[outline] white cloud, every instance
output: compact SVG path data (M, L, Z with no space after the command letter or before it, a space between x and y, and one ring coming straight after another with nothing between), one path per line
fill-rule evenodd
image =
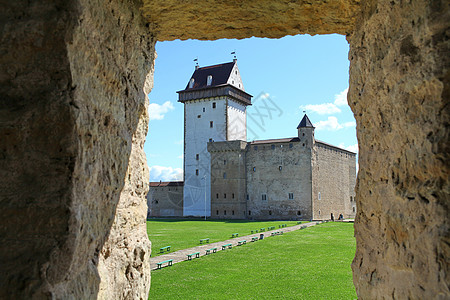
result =
M324 103L322 104L310 104L303 106L299 107L302 109L306 111L307 112L313 112L317 113L321 115L328 114L340 113L341 111L335 104L331 103Z
M179 140L174 142L174 144L179 145L183 145L184 144L183 141L184 143L183 139L181 139Z
M325 121L320 121L314 124L316 128L316 130L323 130L336 131L344 128L357 126L355 122L351 122L339 123L337 118L333 116L329 116L327 120Z
M182 154L180 155L176 158L183 159L184 155Z
M161 120L163 119L165 114L171 110L175 109L174 108L173 104L169 101L167 101L161 105L154 103L150 103L148 108L149 116L149 120Z
M347 102L347 98L348 88L347 88L341 92L340 93L335 95L335 97L334 104L338 106L344 106L348 104Z
M334 96L334 103L310 104L300 106L300 109L305 110L307 111L305 112L313 112L321 115L339 113L341 112L340 106L344 106L347 105L347 98L348 88L346 88L346 89L342 91Z
M355 153L358 153L359 147L358 149L358 144L354 144L356 145L352 145L344 148L347 150Z
M160 166L152 166L149 168L150 174L150 181L178 181L183 180L183 170L180 168L176 168Z

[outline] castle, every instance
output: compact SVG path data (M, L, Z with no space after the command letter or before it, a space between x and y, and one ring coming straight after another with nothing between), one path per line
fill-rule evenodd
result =
M297 126L298 137L252 141L247 143L246 115L252 96L245 91L236 60L232 62L199 68L197 66L185 89L178 92L180 102L184 104L184 182L151 182L148 197L149 217L178 216L205 216L222 219L300 219L315 220L328 219L342 215L346 218L353 218L355 214L354 190L356 179L356 153L314 139L314 127L306 114Z

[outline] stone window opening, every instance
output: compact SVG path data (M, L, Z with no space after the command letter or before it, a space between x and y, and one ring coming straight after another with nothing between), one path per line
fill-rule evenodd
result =
M294 194L293 193L289 193L289 198L290 200L294 199Z
M199 160L199 154L196 154L196 160Z
M227 175L225 171L223 174L223 178L226 179L227 177Z
M352 202L353 198L352 200L352 196L350 196L350 202Z
M203 106L203 112L205 112L205 108Z
M210 128L213 128L213 121L210 121Z
M249 217L251 215L251 211L249 209L248 213Z
M300 216L301 215L301 211L299 211L301 210L297 211L297 215Z
M319 209L318 214L321 215L321 211Z
M216 210L216 215L219 215L219 210Z
M247 194L246 197L247 200L249 200L249 194Z
M272 215L272 212L273 211L269 210L269 215Z
M271 145L271 149L274 150L275 149L275 145Z
M226 159L225 161L224 159L224 165L228 164L227 163Z
M232 198L234 199L235 198L235 194L233 192L232 194Z
M226 198L226 193L224 193L224 198Z
M302 146L305 147L305 143L304 142Z
M199 170L197 168L195 172L198 177L199 174Z
M254 146L254 147L255 152L258 148L258 146Z
M226 210L224 210L224 215L226 215Z
M321 194L322 193L318 192L318 200L321 200Z
M211 137L209 140L209 142L212 142L213 141Z
M355 207L351 208L353 209L353 212L355 212Z
M216 107L216 102L213 102L212 104L212 108L215 109Z
M253 172L255 172L256 171L256 167L253 167Z
M279 166L279 171L282 171L282 166Z
M267 200L267 195L266 194L262 194L262 200Z
M158 204L158 200L153 201L156 203L154 204Z
M197 118L201 118L201 115L198 115Z
M217 192L216 197L217 200L219 198L219 194Z
M234 210L232 210L232 215L234 215Z

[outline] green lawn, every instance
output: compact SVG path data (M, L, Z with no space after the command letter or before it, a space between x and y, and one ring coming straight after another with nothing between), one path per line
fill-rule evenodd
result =
M206 221L202 220L170 219L153 219L147 222L147 231L149 234L149 238L152 243L152 257L159 255L159 248L171 245L171 252L192 247L199 246L199 239L210 238L210 243L226 240L231 238L231 234L236 233L242 236L251 234L251 230L270 227L275 225L278 230L278 225L285 224L288 226L297 225L297 221L266 221L262 222L258 221L238 220L211 220Z
M355 252L355 240L353 236L353 224L341 223L336 223L323 224L306 229L285 234L281 236L269 237L263 240L245 245L197 259L175 264L171 267L167 267L160 270L152 271L152 281L149 299L357 299L352 280L352 275L350 265Z

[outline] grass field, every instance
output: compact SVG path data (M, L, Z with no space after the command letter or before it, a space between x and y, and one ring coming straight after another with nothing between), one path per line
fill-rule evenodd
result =
M238 220L213 220L209 221L199 220L173 219L153 219L147 222L147 231L152 244L152 257L159 255L159 248L171 245L171 252L192 247L199 246L199 239L210 238L210 243L221 241L231 238L231 234L237 233L241 236L251 234L251 230L270 227L275 225L278 230L278 225L285 224L288 226L296 225L298 221L266 221L262 222L258 221Z
M161 270L152 271L152 281L149 299L357 299L352 280L352 275L350 265L355 252L355 240L353 236L353 224L341 223L324 223L307 229L287 233L281 236L269 237L263 240L245 245L190 261L175 264Z

